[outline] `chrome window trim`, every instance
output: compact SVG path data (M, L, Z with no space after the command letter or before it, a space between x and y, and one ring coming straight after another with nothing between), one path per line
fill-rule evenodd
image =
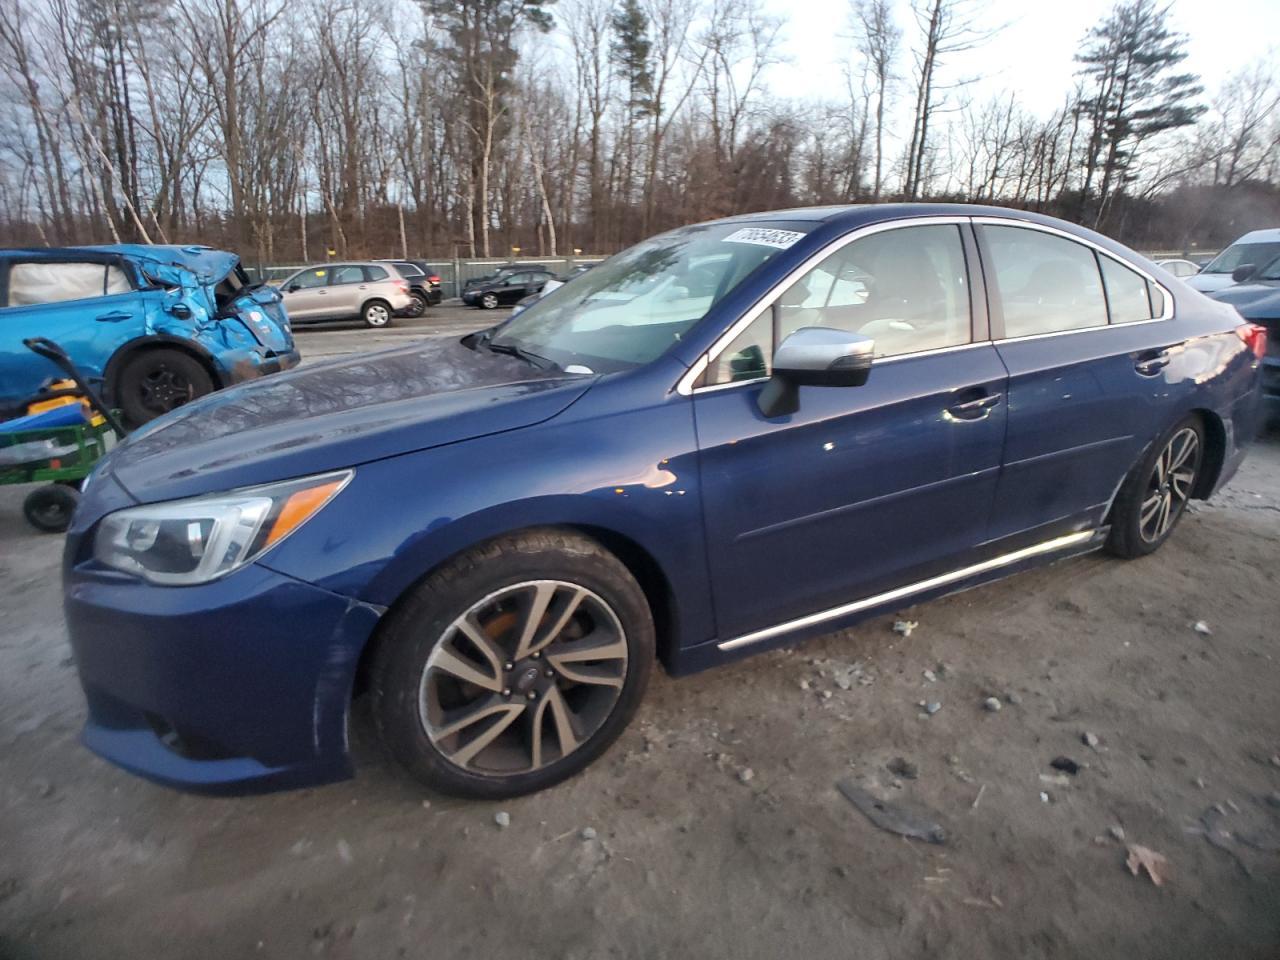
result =
M773 299L807 272L827 258L854 241L874 234L913 226L950 225L962 226L972 222L972 218L965 216L929 216L886 221L862 227L834 240L803 262L771 287L735 322L709 348L680 378L676 386L676 392L686 397L694 393L693 383L732 341L770 306ZM739 381L738 384L719 384L698 388L699 391L757 381Z
M913 226L963 224L1001 226L1036 230L1081 244L1137 273L1159 290L1163 298L1162 316L1144 320L1091 326L1029 335L987 340L876 359L878 363L973 347L984 344L1011 343L1117 328L1124 328L1169 320L1174 317L1173 298L1168 288L1146 270L1118 257L1097 243L1061 229L1014 217L974 216L938 216L910 218L868 225L835 240L806 260L773 286L717 339L688 369L677 382L676 391L681 396L762 382L767 378L694 388L693 384L728 345L769 306L774 298L812 268L850 243L872 234Z
M1110 327L1127 327L1142 323L1173 319L1173 298L1167 287L1144 269L1122 259L1096 242L1061 229L1025 220L1007 217L976 216L970 219L974 225L1002 226L1035 230L1069 240L1087 247L1140 275L1161 291L1163 298L1162 315L1145 321L1134 321L1126 323L1110 323L1090 327L1003 339L1009 341L1030 339L1035 337L1057 335L1085 330L1095 330ZM1100 276L1100 283L1106 284Z
M717 644L719 651L731 651L796 630L815 625L955 582L1031 558L1060 551L1069 547L1083 544L1099 534L1100 529L1091 529L1061 536L993 558L859 600L761 629Z

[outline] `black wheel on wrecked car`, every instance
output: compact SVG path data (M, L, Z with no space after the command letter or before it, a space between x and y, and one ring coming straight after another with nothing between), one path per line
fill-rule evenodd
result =
M394 757L415 777L443 793L496 800L546 788L579 772L605 751L633 717L647 684L655 652L655 627L645 595L624 564L597 543L566 531L548 529L502 537L464 553L428 576L395 607L382 628L371 671L372 715L381 739Z
M115 395L127 421L133 425L140 425L149 421L214 390L215 384L209 372L197 359L182 351L170 349L144 350L126 362L117 379Z
M80 498L78 491L72 487L60 484L51 484L36 489L26 496L23 505L24 516L31 525L42 532L60 533L66 531Z
M386 302L379 300L373 300L365 304L361 312L361 317L366 326L373 328L380 328L390 326L392 318L392 311Z

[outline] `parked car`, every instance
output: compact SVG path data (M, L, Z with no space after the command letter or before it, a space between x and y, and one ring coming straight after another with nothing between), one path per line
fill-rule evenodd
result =
M284 303L293 321L324 321L361 319L368 327L379 328L389 326L394 315L408 310L412 306L411 285L392 264L384 262L347 262L306 267L282 281L280 288L283 292Z
M1180 259L1167 259L1155 261L1157 264L1173 275L1181 279L1193 276L1200 271L1200 267L1191 260Z
M508 263L498 267L491 273L476 277L470 278L464 281L461 293L464 294L469 290L477 286L489 284L512 274L524 271L546 271L547 267L543 264L532 264Z
M469 288L461 295L464 304L484 309L493 309L501 305L511 305L532 294L540 292L548 282L553 280L553 275L548 270L525 270L503 275L492 281Z
M402 260L382 260L378 263L391 263L399 274L409 282L412 302L403 312L406 317L415 318L421 316L427 307L439 304L442 299L442 293L439 275L434 273L424 261Z
M264 790L350 776L347 728L353 694L366 693L377 733L406 769L441 791L474 797L503 798L556 784L599 757L634 715L656 658L674 675L699 670L1039 565L1104 547L1120 558L1152 553L1169 537L1191 498L1208 498L1236 472L1257 425L1264 331L1184 285L1167 285L1151 262L1098 234L1038 214L959 204L816 207L687 226L636 245L490 331L332 362L200 401L120 445L95 471L68 535L64 565L66 622L90 709L83 742L110 761L167 784L205 791Z
M1223 289L1236 283L1247 281L1255 271L1280 256L1280 228L1251 231L1241 237L1201 269L1199 273L1185 281L1193 288L1208 293Z
M1212 295L1214 299L1232 305L1245 320L1265 327L1267 331L1266 352L1262 360L1262 391L1268 419L1274 422L1280 419L1280 255L1263 268L1249 282L1229 287Z
M50 379L50 364L23 346L24 339L40 337L58 342L88 379L135 426L222 387L293 367L300 360L280 297L272 288L251 282L234 254L198 246L121 245L0 250L0 417L19 409Z

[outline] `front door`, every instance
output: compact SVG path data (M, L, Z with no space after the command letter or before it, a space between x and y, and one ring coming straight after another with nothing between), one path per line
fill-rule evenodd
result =
M724 640L871 595L951 568L984 539L1001 458L1005 427L1005 368L985 335L985 307L971 289L967 261L975 256L967 221L959 219L880 231L845 244L799 279L715 357L694 392L708 548L719 637ZM859 387L800 387L798 413L766 419L756 405L777 343L793 330L814 325L859 332L875 338L877 358L866 384Z
M329 298L328 284L330 272L330 267L319 267L302 271L291 278L283 285L284 304L291 320L312 320L324 318L332 313L328 306Z

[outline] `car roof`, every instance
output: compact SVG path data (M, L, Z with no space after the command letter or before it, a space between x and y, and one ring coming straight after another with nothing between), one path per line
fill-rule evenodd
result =
M1249 232L1234 241L1232 245L1243 243L1273 242L1280 241L1280 228L1268 228Z

